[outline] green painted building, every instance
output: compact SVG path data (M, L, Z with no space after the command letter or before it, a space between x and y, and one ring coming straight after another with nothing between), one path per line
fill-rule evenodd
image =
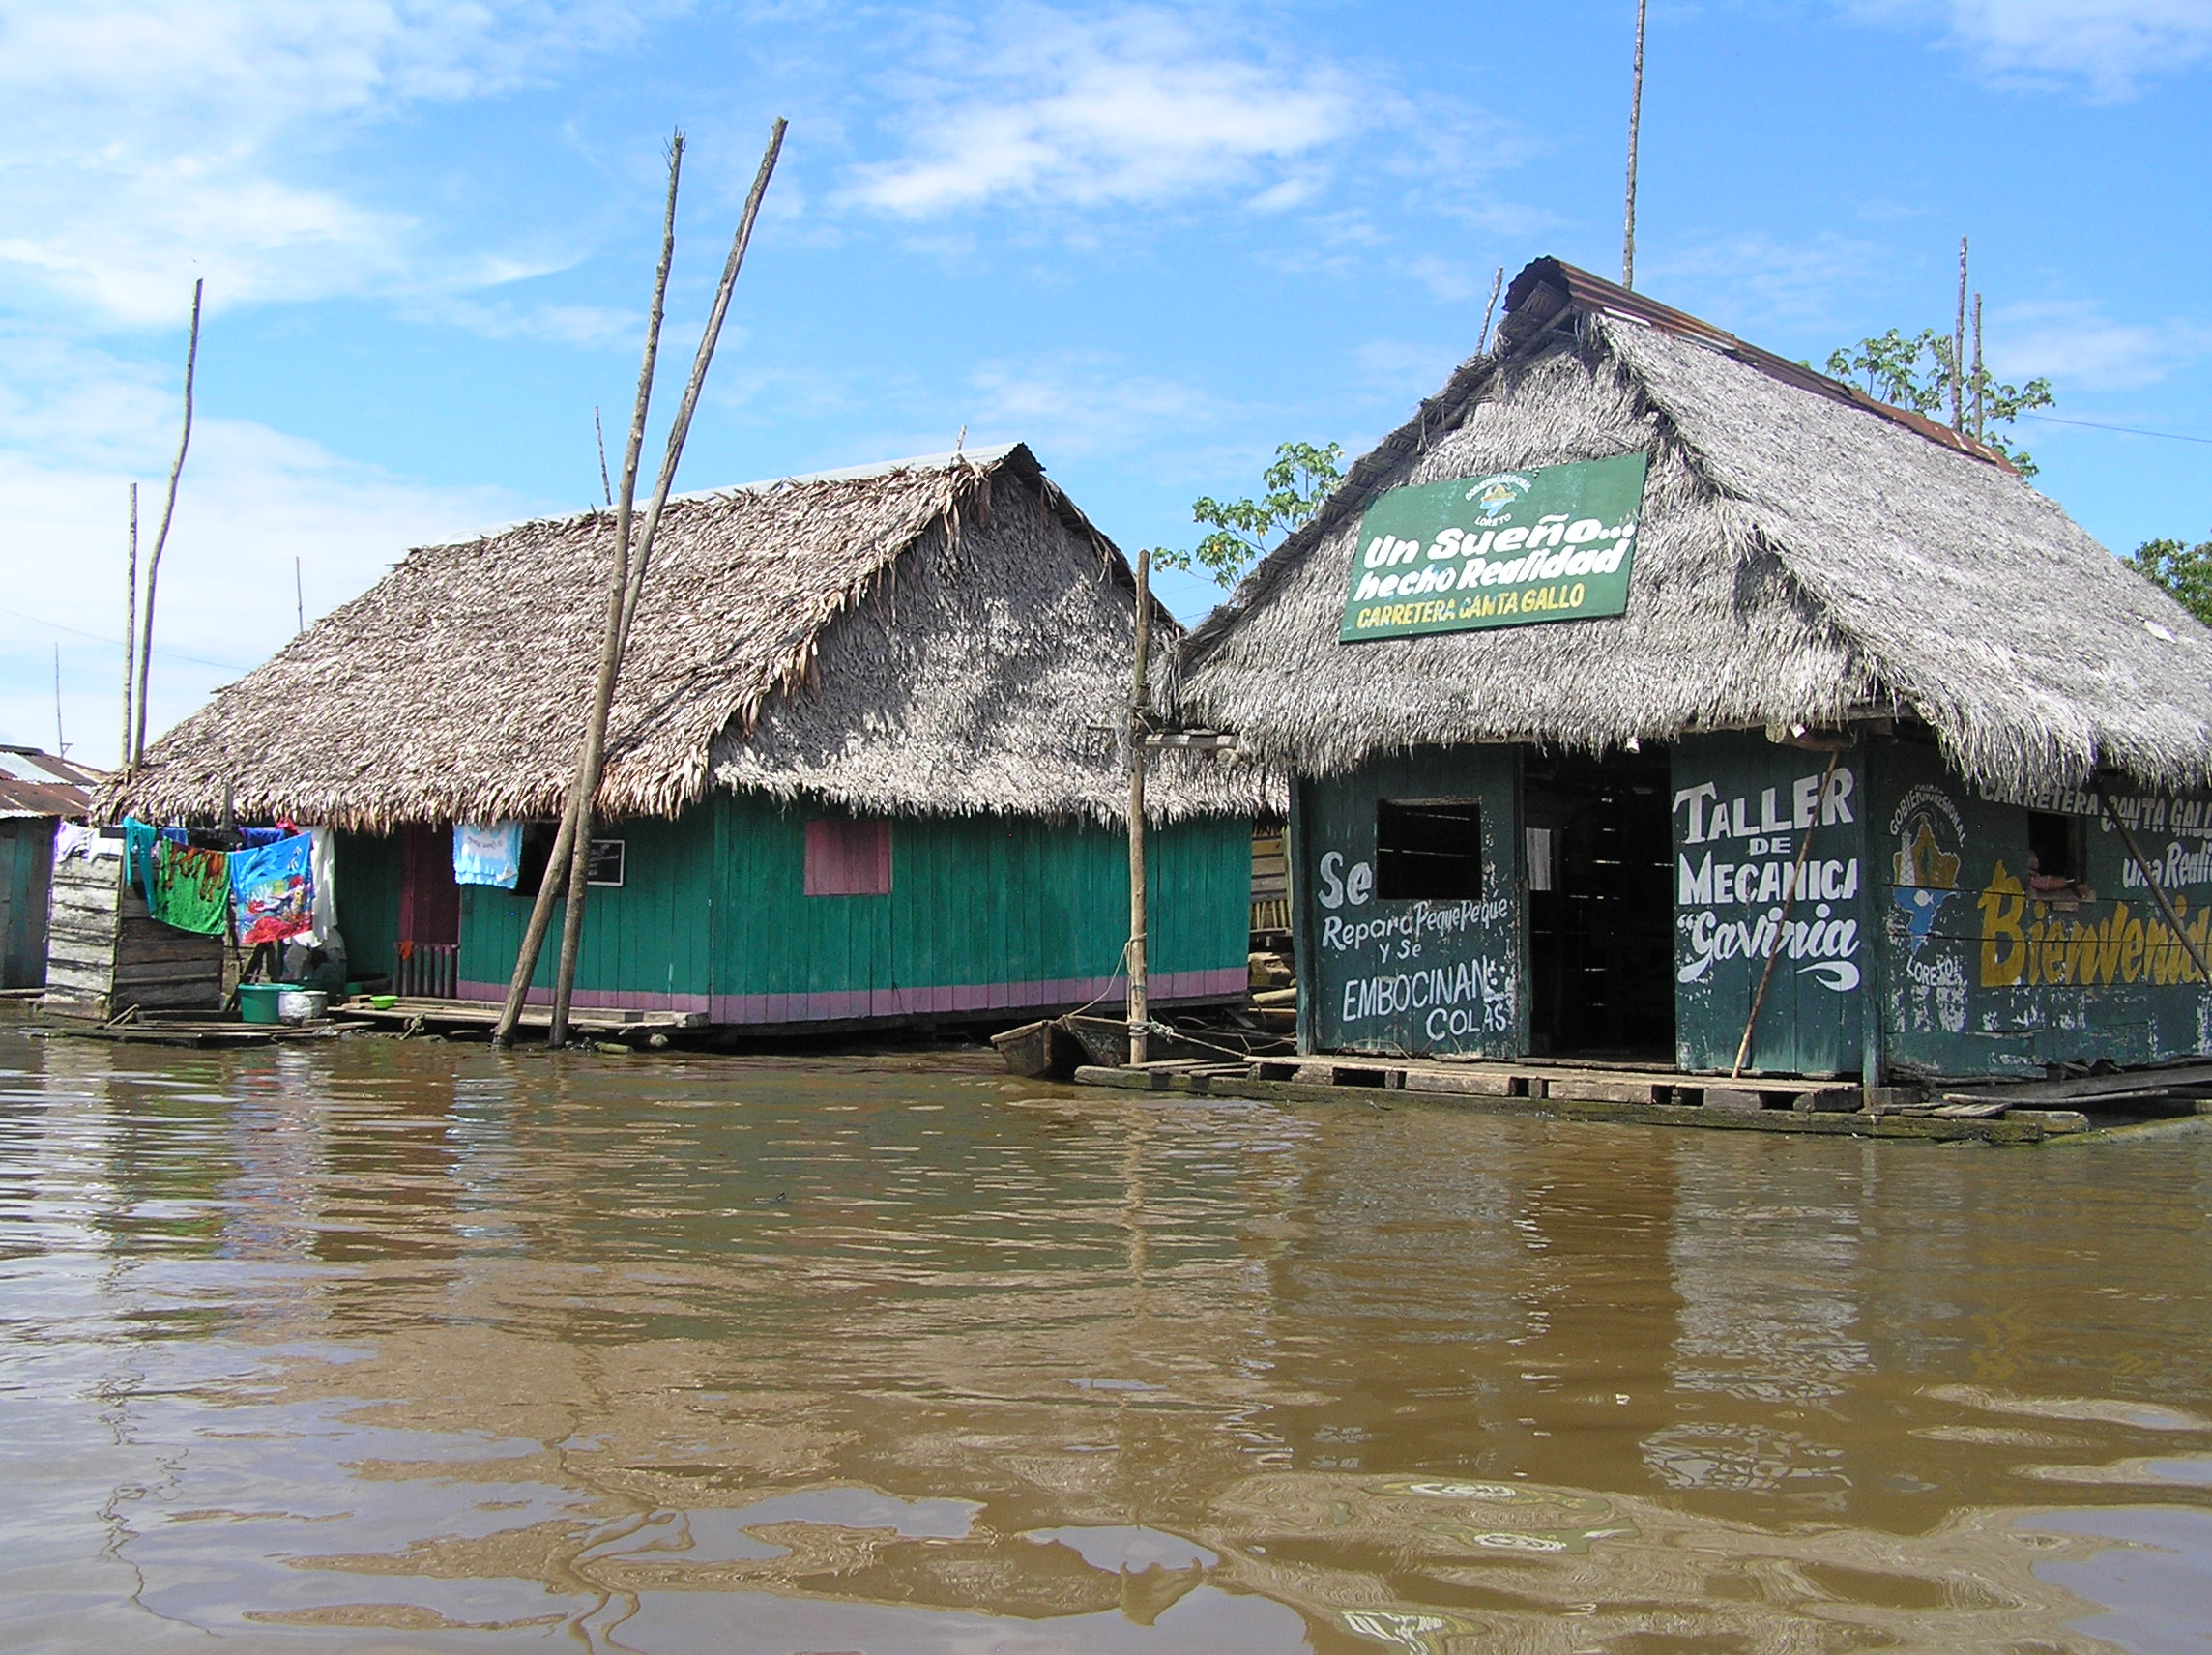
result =
M1290 839L1304 1050L1615 1060L1718 1073L1888 1078L2042 1072L2060 1062L2148 1063L2212 1050L2212 634L2032 491L1995 450L1549 259L1516 278L1497 350L1467 363L1189 642L1185 714L1239 733L1247 752L1294 776Z
M788 1029L881 1020L984 1021L1119 996L1129 908L1123 766L1117 741L1133 637L1135 587L1128 566L1020 446L678 498L665 515L613 711L575 997L578 1006L697 1013L720 1027ZM334 882L350 975L388 975L406 994L488 1002L505 995L574 754L598 638L608 514L589 513L413 552L379 587L327 618L158 744L122 803L146 818L204 820L228 797L239 815L334 827ZM1149 868L1154 1001L1240 999L1246 984L1250 823L1269 802L1264 777L1234 761L1179 752L1155 768ZM453 824L523 824L515 886L455 883ZM1163 660L1178 628L1155 605ZM537 998L548 999L554 953L546 950Z
M28 746L0 745L0 989L35 989L45 984L51 886L57 828L64 822L85 820L91 790L102 780L102 772Z

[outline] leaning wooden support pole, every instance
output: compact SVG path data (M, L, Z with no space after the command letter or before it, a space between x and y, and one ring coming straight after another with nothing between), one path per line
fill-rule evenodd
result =
M2131 859L2172 930L2176 940L2187 952L2205 983L2212 986L2212 969L2197 943L2189 937L2168 891L2155 876L2152 867L2145 858L2127 822L2117 810L2103 779L2093 782L2107 818L2119 833Z
M1132 1066L1148 1061L1150 1026L1146 850L1147 670L1150 642L1150 550L1140 552L1136 566L1136 603L1132 686L1128 719L1130 937L1128 948L1127 1024L1129 1058Z
M553 914L567 888L575 842L589 839L588 800L597 788L598 761L612 691L612 662L626 587L635 484L655 372L658 341L673 253L674 229L684 141L681 131L672 136L662 241L625 462L622 492L613 513L607 605L600 666L587 718L586 732L556 839L550 852L493 1039L498 1046L510 1042L523 1011ZM564 1027L553 1043L565 1038Z
M141 636L139 640L133 731L129 761L133 764L142 759L146 743L148 682L154 632L157 585L161 557L172 523L182 468L186 459L191 431L196 356L200 328L204 280L195 280L183 395L183 423L179 449L169 477L163 513L151 550L145 582Z
M1739 1079L1748 1060L1756 1028L1783 944L1780 929L1766 956L1730 1076ZM1809 827L1802 832L1790 885L1785 892L1779 926L1786 927L1798 892L1802 889L1803 877L1814 828ZM1814 827L1818 826L1829 807L1829 791L1844 749L1832 753L1821 783Z
M655 492L619 592L610 590L610 618L600 689L595 699L593 723L572 793L571 811L578 824L571 847L562 947L557 969L548 1042L564 1043L579 953L588 884L591 823L603 762L605 736L611 703L657 532L766 189L777 160L788 123L776 119L738 226L685 390L671 426ZM625 499L634 492L634 472L626 464Z

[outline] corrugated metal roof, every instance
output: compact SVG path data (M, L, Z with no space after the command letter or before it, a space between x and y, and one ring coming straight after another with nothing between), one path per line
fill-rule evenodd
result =
M1499 329L1500 340L1509 350L1552 330L1576 313L1602 313L1703 344L1789 385L1865 411L1911 430L1927 440L2013 473L2015 469L1999 452L1927 416L1883 402L1853 386L1750 344L1710 324L1557 259L1546 257L1530 262L1515 278L1505 298L1506 317Z
M0 817L79 817L89 813L91 793L104 778L105 772L28 747L0 744Z

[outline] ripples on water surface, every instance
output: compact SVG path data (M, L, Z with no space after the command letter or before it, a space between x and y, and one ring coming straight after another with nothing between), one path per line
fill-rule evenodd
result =
M982 1060L625 1060L363 1040L241 1056L150 1051L0 1033L0 1649L317 1649L796 1652L1558 1652L2200 1649L2212 1579L2212 1275L2203 1253L2212 1149L2177 1144L2009 1151L1495 1119L1416 1105L1387 1110L1172 1101L1010 1082Z

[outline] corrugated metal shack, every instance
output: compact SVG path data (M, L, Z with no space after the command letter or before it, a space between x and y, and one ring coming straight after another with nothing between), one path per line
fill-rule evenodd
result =
M84 820L92 791L103 779L101 771L28 746L0 745L0 989L34 989L44 985L49 897L56 828L62 822Z

